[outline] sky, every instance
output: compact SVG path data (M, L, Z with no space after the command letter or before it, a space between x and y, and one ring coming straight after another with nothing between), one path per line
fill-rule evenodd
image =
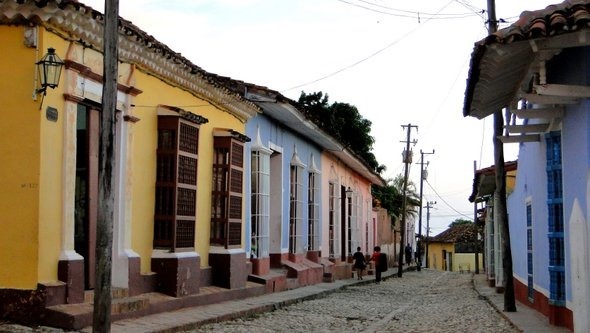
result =
M402 126L412 125L411 140L417 142L410 146L414 156L408 175L419 193L421 150L428 170L428 178L423 183L423 203L436 202L430 210L430 236L443 232L454 219L473 219L473 205L467 200L472 191L474 163L478 169L493 165L492 118L481 120L463 116L464 95L473 45L486 36L487 2L482 0L164 0L120 0L118 14L206 71L270 88L296 101L301 92L311 93L321 91L328 94L330 102L341 102L356 106L362 117L372 122L373 150L378 162L387 168L382 177L387 180L404 173L402 157L408 132ZM500 29L513 23L523 11L542 9L561 0L496 0L496 16L507 23L500 24ZM506 144L505 161L517 160L517 144ZM104 12L104 0L79 0L95 9ZM427 214L423 208L422 234L426 234Z

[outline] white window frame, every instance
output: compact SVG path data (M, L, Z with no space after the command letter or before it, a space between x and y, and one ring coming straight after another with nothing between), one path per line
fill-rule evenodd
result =
M251 247L250 252L252 258L260 258L269 257L269 238L270 216L270 150L262 149L262 147L252 148L251 155Z
M320 183L319 178L320 174L314 171L310 171L308 175L308 250L313 251L320 251L320 221L319 201L320 197L319 186Z

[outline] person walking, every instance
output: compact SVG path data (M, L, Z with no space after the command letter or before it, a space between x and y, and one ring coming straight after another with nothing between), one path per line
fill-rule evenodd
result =
M362 280L363 269L364 270L366 266L365 256L364 255L361 251L361 246L357 247L357 251L353 255L354 264L354 268L357 272L357 280Z
M378 285L381 281L381 273L387 270L387 261L385 255L386 254L381 253L381 249L379 246L375 246L374 251L371 257L370 261L373 261L375 265L375 281Z
M412 248L409 243L408 243L406 247L405 248L405 259L406 263L408 266L411 265L412 259Z

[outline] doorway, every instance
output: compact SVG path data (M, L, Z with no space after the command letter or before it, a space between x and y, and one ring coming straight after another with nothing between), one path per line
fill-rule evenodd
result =
M75 228L74 233L75 251L84 257L84 289L93 289L95 285L95 264L96 228L98 208L98 185L100 112L98 107L94 107L84 104L78 104L77 108L76 155L75 198L75 210L74 214Z
M340 203L341 231L341 259L344 263L347 258L347 226L346 203L346 190L345 186L341 186L340 197Z

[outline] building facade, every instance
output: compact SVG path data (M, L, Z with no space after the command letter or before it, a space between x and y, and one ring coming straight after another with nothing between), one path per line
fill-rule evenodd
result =
M121 20L119 26L118 90L115 117L113 168L114 198L112 284L133 296L154 290L176 297L198 294L200 286L216 285L228 288L242 288L247 281L247 266L244 245L243 165L246 121L258 113L258 107L215 83L215 78L128 22ZM75 1L2 1L0 5L0 34L6 50L1 57L0 72L11 73L12 81L2 83L1 101L0 151L5 158L1 166L2 200L0 215L5 231L0 236L0 287L2 316L29 321L38 321L46 306L84 302L84 292L95 287L96 229L99 213L100 151L103 56L103 15ZM35 72L35 66L49 47L64 62L59 85L40 92L42 75ZM224 177L230 177L232 188L228 187Z
M503 29L476 44L473 55L463 114L481 118L506 108L507 114L506 132L501 138L503 143L519 143L518 171L514 191L508 199L515 293L518 300L545 315L550 323L583 332L590 326L588 299L588 287L590 280L588 273L588 169L588 99L590 95L588 75L589 43L585 37L589 30L587 23L590 10L590 1L565 1L542 10L524 12L518 21L509 28Z

